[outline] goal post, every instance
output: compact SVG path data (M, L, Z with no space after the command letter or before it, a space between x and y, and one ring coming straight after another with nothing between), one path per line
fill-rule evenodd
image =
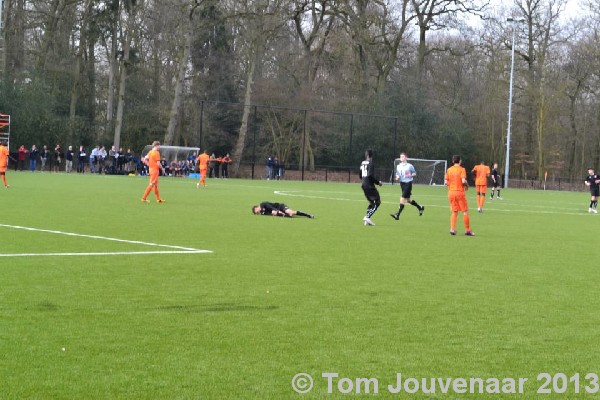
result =
M187 160L189 156L195 154L196 156L199 155L200 148L196 147L189 147L175 146L161 145L159 150L162 158L163 158L168 162L176 161ZM147 145L143 150L141 154L142 158L151 150L153 146Z
M413 181L415 184L436 185L444 185L445 174L447 167L447 160L441 160L421 159L413 158L408 158L407 161L414 166L416 173ZM392 184L399 182L399 180L397 168L400 163L400 159L398 157L394 162L392 173L390 180Z

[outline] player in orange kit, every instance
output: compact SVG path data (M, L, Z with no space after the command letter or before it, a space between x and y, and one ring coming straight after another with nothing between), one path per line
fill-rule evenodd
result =
M468 213L468 206L465 191L467 190L468 186L466 178L466 171L461 165L461 157L455 154L452 159L453 165L446 171L445 182L448 188L448 197L451 210L450 235L456 235L456 229L457 216L459 211L463 211L463 220L465 228L465 235L470 236L476 235L470 230L470 219Z
M489 166L485 165L484 161L481 161L481 164L474 167L472 171L475 175L475 183L477 195L478 212L481 213L483 212L483 207L485 202L487 189L487 180L491 172Z
M3 140L1 143L0 141L0 175L2 179L5 188L9 187L6 180L6 172L8 164L9 152L8 148L7 147Z
M206 178L208 169L208 165L210 157L208 154L208 151L205 150L204 152L199 155L197 159L199 167L199 171L200 177L197 186L199 189L201 182L204 187L206 187Z
M143 159L143 162L148 166L149 170L149 184L145 191L143 196L141 200L144 203L150 203L147 199L148 195L153 189L158 203L163 203L166 201L160 197L158 186L159 176L159 171L165 173L164 168L161 163L161 158L159 150L160 144L159 140L152 143L153 148L146 155Z

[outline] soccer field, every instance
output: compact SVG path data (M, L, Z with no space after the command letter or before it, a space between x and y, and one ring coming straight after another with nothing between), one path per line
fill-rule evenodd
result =
M193 179L161 178L160 187L165 204L139 202L148 180L144 177L14 173L8 172L9 189L0 189L0 277L0 399L332 399L336 398L445 399L563 399L598 398L600 366L600 298L597 288L600 276L595 248L600 215L588 215L589 193L502 190L503 200L486 201L484 214L471 211L471 225L476 237L465 237L460 216L457 236L449 236L449 210L444 187L415 186L412 197L427 208L421 218L415 208L408 205L397 222L388 215L398 210L399 186L380 187L383 203L372 219L377 226L363 226L362 221L367 204L359 184L232 180L208 180L208 189L197 189ZM315 219L253 216L250 207L266 199L317 215ZM306 395L295 392L292 379L302 372L312 377L312 389ZM309 389L307 376L294 380L298 391ZM476 210L475 191L467 192L471 210ZM401 392L393 392L401 373ZM484 386L469 386L478 378Z

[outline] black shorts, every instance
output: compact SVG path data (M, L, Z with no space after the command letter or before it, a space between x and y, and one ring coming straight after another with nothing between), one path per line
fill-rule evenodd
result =
M380 202L380 195L377 189L373 187L374 188L364 188L363 186L363 191L364 193L366 198L371 202Z
M496 181L492 181L492 185L494 189L497 189L499 186L499 180L497 179Z
M284 212L288 210L290 208L287 205L283 204L279 204L279 207L278 205L277 210L282 211L280 212Z
M401 187L401 191L402 193L401 197L406 199L410 199L412 194L412 181L410 182L402 182L400 183Z
M591 188L590 190L591 196L597 197L600 196L600 188Z

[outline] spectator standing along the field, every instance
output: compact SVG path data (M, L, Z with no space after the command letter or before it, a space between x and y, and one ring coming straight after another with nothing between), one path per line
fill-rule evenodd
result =
M78 156L77 173L84 173L85 169L85 165L87 154L85 150L83 145L80 145L79 149Z
M60 172L61 168L61 165L64 158L64 153L60 145L58 144L57 144L54 150L54 156L55 164L54 168L55 172Z
M221 177L224 178L228 178L228 166L232 163L232 159L229 154L230 153L226 153L226 154L222 159L221 165L222 163L221 172Z
M213 152L210 156L209 161L209 169L208 176L209 178L213 178L214 176L216 161L216 157L214 153Z
M25 167L25 161L29 152L25 147L24 145L21 145L18 150L18 163L15 164L15 171L17 170L17 166L20 171L23 171Z
M466 170L461 165L461 157L455 154L452 159L453 165L446 171L445 182L448 188L448 197L451 210L450 233L452 235L456 235L456 230L457 215L460 210L463 214L463 221L465 229L465 235L470 236L474 236L474 234L470 228L470 219L468 213L468 205L465 193L468 187L466 176Z
M497 190L497 198L501 200L503 199L500 196L500 175L498 171L498 164L494 162L493 167L493 168L490 175L492 180L492 187L490 200L493 200L494 196L494 191Z
M491 172L489 166L485 165L485 161L481 161L481 163L473 168L472 172L475 173L475 181L478 210L479 214L483 212L483 207L485 202L487 189L487 180Z
M585 185L590 188L591 198L589 207L588 212L591 213L597 213L598 196L600 195L600 176L594 173L594 168L588 168L588 175L584 181Z
M72 172L73 160L74 154L73 149L74 148L70 145L65 153L65 172L68 173Z
M399 217L404 208L407 203L415 206L418 210L420 216L422 216L425 207L419 205L416 201L411 199L412 191L412 183L417 173L413 165L408 162L406 153L400 153L400 162L397 166L395 175L395 179L400 181L401 193L400 203L398 212L394 214L390 214L395 220L399 220Z
M30 168L30 172L35 172L37 163L37 159L39 154L39 152L36 146L37 145L32 145L32 146L29 152Z
M369 202L366 214L363 220L364 225L375 225L370 218L374 214L381 203L380 195L375 186L376 185L382 186L382 184L374 175L374 166L372 158L373 155L372 150L365 150L365 160L361 163L360 170L360 174L362 181L361 186L365 196Z
M41 165L41 170L43 173L46 169L47 162L50 157L50 153L47 147L47 145L43 145L43 147L40 153Z
M155 140L152 144L153 147L143 159L144 164L148 165L149 173L149 184L146 189L141 200L144 203L150 203L147 199L149 194L153 189L158 203L163 203L165 200L160 197L158 185L159 179L159 172L161 169L164 176L165 170L161 163L161 158L159 150L160 146L160 142Z
M271 156L269 156L266 163L266 180L270 180L272 176L273 172L273 160Z

